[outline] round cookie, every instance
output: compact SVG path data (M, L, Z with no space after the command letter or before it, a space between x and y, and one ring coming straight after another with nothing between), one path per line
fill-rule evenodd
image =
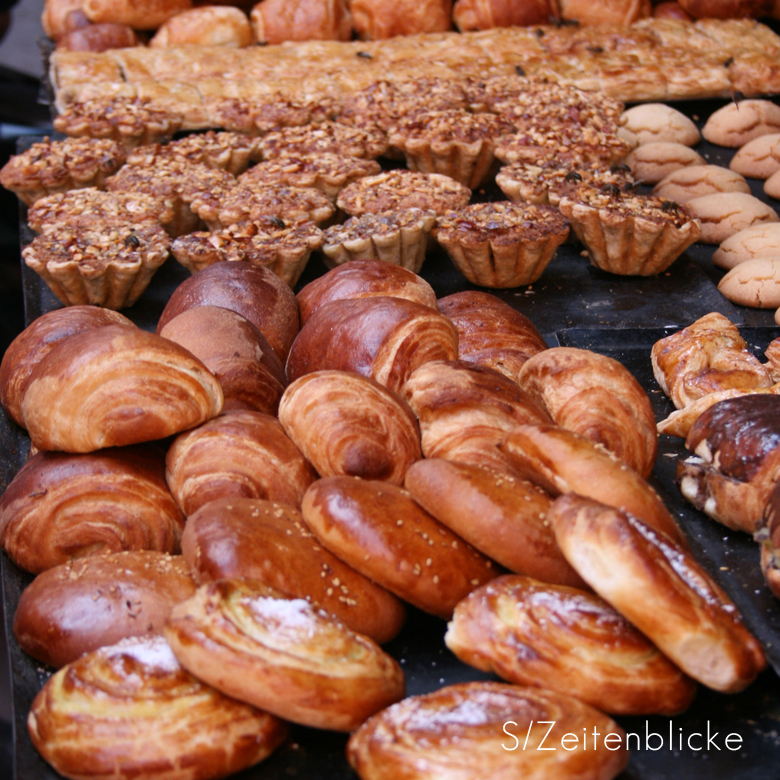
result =
M765 182L763 187L765 194L775 199L780 199L780 171L777 171L769 177Z
M665 176L678 169L689 166L706 164L705 159L693 149L681 143L665 141L654 141L639 146L626 157L623 162L628 166L634 178L646 184L654 184L660 182Z
M759 224L776 222L780 220L777 213L769 206L751 194L735 192L708 194L688 201L686 206L701 222L702 233L699 240L703 243L719 244L732 235L746 228Z
M771 222L753 226L740 231L723 241L713 254L712 261L718 267L728 270L743 262L757 257L780 256L780 223Z
M686 203L694 198L718 192L738 192L751 193L750 187L742 175L721 166L704 164L688 166L672 171L656 184L652 191L652 195L669 199L681 204Z
M766 180L780 169L780 133L773 133L760 136L740 147L731 160L729 164L730 169L746 177Z
M718 285L719 291L730 301L737 304L754 308L770 308L777 309L780 305L780 249L775 257L758 257L741 263L731 270L723 277Z
M710 143L729 148L738 148L761 136L780 132L780 106L769 100L757 99L748 99L737 102L733 101L712 113L703 127L701 134Z
M624 111L623 116L625 123L620 129L620 135L630 141L635 141L639 146L652 142L671 142L680 143L688 147L695 146L700 140L700 133L694 122L677 109L663 103L647 103L638 105Z

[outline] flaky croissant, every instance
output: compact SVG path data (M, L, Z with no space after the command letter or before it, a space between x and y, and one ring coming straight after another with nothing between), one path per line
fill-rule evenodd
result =
M0 501L0 543L13 561L23 569L37 573L80 557L127 550L153 550L170 553L178 552L184 519L165 484L162 452L150 446L139 446L81 454L39 452L24 465L8 487Z

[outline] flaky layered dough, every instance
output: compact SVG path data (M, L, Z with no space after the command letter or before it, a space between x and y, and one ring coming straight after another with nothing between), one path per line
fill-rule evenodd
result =
M131 780L141 777L163 780L207 780L222 777L262 761L280 745L288 733L287 725L272 715L229 698L191 676L180 666L167 643L159 636L131 639L86 655L57 672L36 696L28 720L28 732L37 751L61 774L74 780Z
M162 453L148 447L139 446L82 454L39 452L24 465L0 499L0 540L3 548L17 565L30 572L38 573L76 558L126 550L153 550L170 553L178 552L184 519L165 484Z
M165 621L174 605L192 596L197 588L183 557L150 551L129 551L89 557L57 566L39 575L22 593L14 617L13 632L21 648L36 660L57 668L75 660L83 654L132 636L161 633Z
M202 586L192 598L174 608L166 626L165 635L179 660L188 670L226 694L260 707L285 719L305 725L350 732L373 714L404 697L404 675L398 663L371 640L353 632L337 620L302 599L290 599L261 584L235 578Z
M544 338L530 320L499 298L489 293L470 290L452 294L438 300L439 311L453 321L458 331L458 356L460 360L493 368L515 381L523 364L532 356L547 348Z
M550 423L550 418L544 408L508 378L492 369L460 361L431 361L417 369L403 386L403 393L419 420L422 436L422 451L426 458L443 458L447 460L492 467L503 472L512 472L512 466L497 446L517 425L525 423Z
M371 297L334 301L319 307L301 330L289 353L286 369L290 382L316 370L331 369L351 371L372 378L390 390L397 392L415 369L431 360L454 360L457 355L457 331L449 320L431 307L403 299L391 297Z
M334 371L313 372L298 379L286 389L279 406L279 419L286 432L321 476L345 475L385 481L397 485L403 484L404 475L411 464L422 457L419 428L413 412L403 400L373 380L350 372Z
M517 378L520 386L545 407L557 425L580 434L603 446L645 478L652 472L657 450L657 435L654 411L645 391L629 371L618 361L589 350L563 347L556 347L547 350L526 362Z
M16 337L4 354L0 366L0 402L15 422L23 426L22 400L32 372L41 360L58 344L71 336L84 331L115 324L133 326L130 320L118 312L93 306L82 305L53 310L37 318Z
M487 777L496 780L570 780L611 780L625 768L629 757L623 730L607 716L588 705L558 693L493 682L473 682L447 686L432 693L407 698L371 719L352 735L347 747L348 760L363 780L435 780L446 777L461 780L476 780ZM601 740L595 748L592 741L567 744L567 750L561 749L561 739L567 734L593 733L594 728L603 735L615 734L608 750ZM557 745L555 752L543 750Z
M404 485L416 502L438 520L486 555L511 571L528 575L545 582L584 587L585 583L566 561L559 549L553 533L546 520L546 514L553 499L545 491L529 482L488 468L434 458L427 458L414 463L406 473Z
M231 498L213 500L189 517L182 539L182 551L196 581L200 584L224 579L245 578L258 581L292 598L305 598L336 616L353 631L367 635L382 645L397 635L405 621L405 610L400 600L359 573L324 548L309 530L297 509L280 503L253 499Z
M579 434L555 426L537 425L520 425L501 444L502 451L508 455L519 474L544 488L553 495L572 492L630 512L648 525L666 534L679 543L686 545L685 537L659 496L642 477L605 450Z
M216 379L201 362L183 348L162 337L122 325L111 325L74 335L58 345L40 362L31 375L22 403L23 420L32 440L38 449L82 452L161 439L200 424L219 413L223 403L222 391Z
M687 327L656 342L651 349L651 359L655 378L665 393L670 397L676 408L680 409L709 393L729 389L753 389L770 387L773 383L770 371L749 351L748 346L736 326L720 313L714 312L702 317Z
M354 260L331 270L309 283L298 292L297 298L301 322L304 326L317 309L326 304L337 300L370 297L392 297L403 298L436 309L436 295L430 284L421 277L402 267L379 260Z
M696 693L696 684L664 656L624 618L598 596L575 588L548 585L524 576L505 575L474 591L457 606L444 641L461 660L484 671L493 672L509 682L555 690L614 714L676 714L688 708Z
M275 417L259 412L239 410L221 415L208 423L176 438L168 451L166 459L166 479L173 495L185 515L189 516L210 501L227 497L276 500L297 507L307 487L316 477L316 473Z
M306 523L323 545L344 561L382 586L421 609L446 619L450 617L457 603L472 590L496 576L499 570L492 562L439 522L414 502L407 491L386 483L350 477L328 477L316 481L306 492L301 508Z
M666 535L651 528L632 515L583 497L572 494L557 499L548 515L560 546L567 558L594 590L630 621L687 674L710 688L731 693L744 689L767 664L760 644L743 625L738 609L688 552Z

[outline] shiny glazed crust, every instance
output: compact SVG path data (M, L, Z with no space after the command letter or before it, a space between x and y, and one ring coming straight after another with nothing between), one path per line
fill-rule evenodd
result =
M220 412L223 402L222 391L216 379L201 362L181 347L156 335L122 325L111 325L74 335L62 342L41 361L32 373L22 404L23 418L33 444L40 449L82 452L161 439L204 422Z
M558 542L567 558L596 591L654 643L687 674L710 688L724 692L738 692L751 683L767 663L761 646L742 624L738 609L698 564L692 555L664 534L653 530L630 514L576 495L558 498L548 514Z
M89 653L56 673L36 696L27 723L34 747L58 772L74 780L132 780L139 777L167 780L207 780L236 772L263 760L283 742L288 732L287 725L275 717L227 697L191 676L181 668L167 643L160 637L141 637Z
M487 776L501 780L521 777L525 780L564 780L575 777L585 780L613 780L629 762L623 730L607 716L588 705L558 693L493 682L473 682L447 686L432 693L407 698L371 719L352 735L347 747L347 758L363 780L433 780L444 777L456 777L460 780L476 780ZM555 724L548 737L557 746L565 734L597 731L618 735L621 742L613 741L608 751L601 742L598 749L583 749L578 742L574 750L548 752L538 749L545 746L545 736L551 720ZM525 743L526 749L507 750ZM506 736L505 724L512 736Z
M351 732L371 715L402 698L404 693L404 676L399 664L367 637L354 633L338 620L301 599L290 599L263 585L235 578L201 586L194 597L174 608L164 632L179 661L190 671L226 694L293 722L315 727Z

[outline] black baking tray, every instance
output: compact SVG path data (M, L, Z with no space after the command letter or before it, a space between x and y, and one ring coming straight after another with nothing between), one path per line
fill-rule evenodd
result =
M780 670L780 602L770 595L760 574L757 545L747 535L717 525L682 499L674 483L676 463L685 450L680 440L662 435L651 481L689 536L694 554L738 605L748 626L764 645L771 666L746 691L736 695L717 694L702 687L689 711L678 717L616 718L627 731L639 734L643 749L634 749L628 768L620 780L665 780L684 776L689 780L778 780L780 776L780 680L774 669ZM549 344L591 349L620 360L636 377L650 396L658 420L674 409L651 376L650 349L655 341L715 310L735 322L758 356L773 338L780 336L771 312L734 306L719 294L716 285L723 272L711 265L712 246L695 245L662 276L646 278L618 277L593 268L574 243L562 246L540 280L529 287L493 292L534 321ZM54 780L59 777L35 752L27 734L26 719L32 699L51 673L21 651L13 638L12 621L21 590L33 579L0 553L0 569L14 708L14 780ZM442 643L447 623L410 607L408 622L399 636L385 647L405 670L408 695L424 693L455 682L494 678L460 663ZM310 780L356 780L344 757L347 736L294 726L290 739L269 760L234 777L244 780L279 780L298 777ZM169 295L189 273L171 259L159 270L150 287L133 307L123 312L144 329L153 330ZM5 455L0 461L0 489L4 489L28 456L28 436L0 411L0 439ZM432 250L420 274L431 283L439 296L474 288L454 268L443 252ZM61 305L37 276L22 265L26 322ZM726 101L698 101L677 107L700 120ZM732 152L702 143L697 149L712 163L727 165ZM320 258L314 256L304 272L299 287L326 272ZM723 739L731 732L743 738L740 750L727 751ZM708 727L710 736L717 734L708 751L689 748L684 742L691 736L693 747L705 746ZM21 233L23 245L33 239L21 210ZM493 187L475 194L481 201L497 197ZM751 182L754 194L764 198L760 182ZM660 735L645 746L648 732ZM662 735L665 747L653 751Z

